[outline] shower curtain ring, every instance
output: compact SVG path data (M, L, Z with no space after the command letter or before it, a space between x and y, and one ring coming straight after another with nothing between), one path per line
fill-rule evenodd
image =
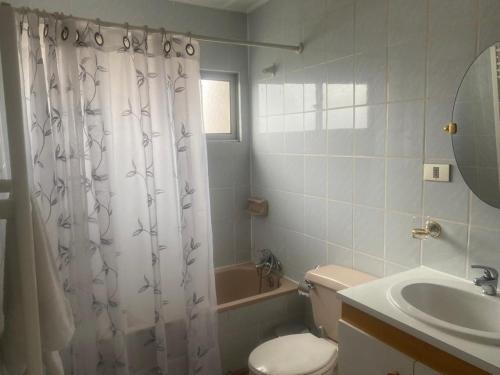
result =
M44 19L44 24L43 35L45 39L48 35L49 29L49 25L47 19Z
M94 34L94 38L96 43L99 47L103 46L104 42L104 39L102 34L101 33L101 22L99 18L98 19L97 17L96 22L98 26L98 31Z
M64 26L61 32L61 37L63 41L66 41L68 38L69 34L69 30L67 26Z
M189 56L193 56L195 52L195 48L194 47L191 43L191 32L188 32L187 36L189 37L189 42L187 43L185 48L186 52Z
M163 46L163 51L164 49L165 56L168 56L171 51L172 47L171 38L171 34L169 39L166 39L166 31L165 33L165 42Z
M162 40L163 50L166 57L169 53L171 49L171 44L169 40L167 39L166 30L163 28L161 28L162 38Z
M129 32L129 24L127 23L125 23L126 32L125 35L122 40L125 50L129 50L129 49L131 45L130 40L128 36Z
M23 11L22 15L21 20L19 24L20 30L20 34L22 34L24 30L24 20L25 22L26 13L24 12L26 12L24 8L22 8L22 13Z

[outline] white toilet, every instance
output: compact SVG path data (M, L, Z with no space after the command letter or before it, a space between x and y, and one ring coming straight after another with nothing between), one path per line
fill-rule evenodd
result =
M310 292L314 321L318 329L325 334L327 338L319 338L310 333L303 333L279 337L261 344L251 352L248 363L250 374L255 375L332 375L336 373L336 365L338 352L337 337L337 323L341 316L341 302L335 292L376 279L372 276L355 270L333 265L329 265L306 272L306 280L311 283L313 287Z

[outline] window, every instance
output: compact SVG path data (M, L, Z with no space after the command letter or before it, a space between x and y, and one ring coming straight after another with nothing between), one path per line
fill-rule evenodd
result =
M238 105L238 75L235 73L215 72L201 71L201 90L204 128L208 139L227 140L238 140L238 120L239 116Z

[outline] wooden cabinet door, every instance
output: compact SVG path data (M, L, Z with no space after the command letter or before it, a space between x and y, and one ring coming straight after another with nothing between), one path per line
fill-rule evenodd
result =
M339 321L339 375L413 375L415 360L388 346L382 342L358 329L345 322Z

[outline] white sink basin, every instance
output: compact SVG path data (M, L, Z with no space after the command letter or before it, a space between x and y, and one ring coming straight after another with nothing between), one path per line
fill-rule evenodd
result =
M398 283L391 287L387 293L388 299L403 312L423 322L456 335L491 344L500 345L500 296L488 296L481 294L481 289L471 283L439 279L415 279Z

